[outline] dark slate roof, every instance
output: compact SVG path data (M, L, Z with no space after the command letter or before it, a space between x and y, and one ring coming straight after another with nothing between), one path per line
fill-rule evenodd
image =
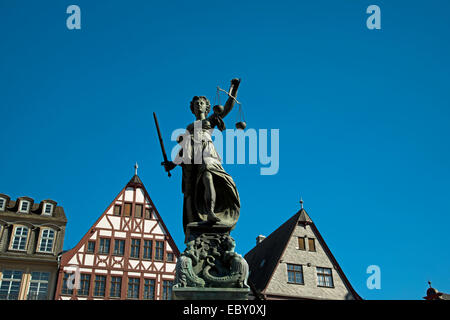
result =
M301 210L282 225L257 245L245 255L245 258L249 264L250 270L249 280L255 288L257 290L261 292L265 289L273 273L290 238L293 231L296 226L300 216Z
M44 200L39 203L34 203L34 199L27 197L20 197L16 200L11 200L8 196L4 194L0 194L1 197L7 199L6 207L4 211L0 211L0 216L4 218L16 218L37 220L58 222L66 224L67 220L64 210L61 206L57 206L56 202L52 200ZM25 199L31 202L31 208L28 213L18 213L19 209L20 199ZM52 203L54 206L54 210L52 216L42 215L44 203Z
M134 175L127 184L127 188L128 186L133 187L138 187L145 188L141 180L138 175Z
M263 292L266 288L271 278L274 271L280 260L296 226L300 223L310 225L317 238L333 264L336 268L349 290L357 300L362 299L353 288L326 244L320 233L306 211L303 208L294 215L271 234L257 245L245 255L250 270L249 281L255 290L259 293Z

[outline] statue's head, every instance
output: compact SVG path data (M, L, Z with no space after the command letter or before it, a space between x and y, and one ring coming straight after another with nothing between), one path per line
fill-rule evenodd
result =
M209 100L204 96L194 96L191 102L190 103L190 107L193 114L198 118L199 114L204 113L206 117L209 113L211 108Z

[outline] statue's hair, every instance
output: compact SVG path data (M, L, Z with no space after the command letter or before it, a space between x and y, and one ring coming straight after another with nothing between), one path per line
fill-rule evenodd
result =
M195 114L194 105L195 101L199 100L200 99L204 99L206 102L206 115L208 115L211 109L210 101L204 96L194 96L191 102L190 103L190 108L192 113Z

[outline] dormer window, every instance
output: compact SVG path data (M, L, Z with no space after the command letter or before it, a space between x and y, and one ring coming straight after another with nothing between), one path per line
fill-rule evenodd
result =
M30 202L25 200L21 200L19 210L19 212L26 213L28 213L30 208Z
M49 203L45 203L44 206L43 215L52 215L53 211L53 204Z
M2 198L0 198L0 211L5 211L6 203L6 199Z

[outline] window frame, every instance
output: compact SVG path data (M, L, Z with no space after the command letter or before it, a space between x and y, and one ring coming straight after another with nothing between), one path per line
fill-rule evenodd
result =
M114 243L113 254L115 256L124 256L125 254L125 246L126 244L125 239L114 239ZM123 246L119 246L119 248L122 248L121 252L118 253L116 249L117 249L117 243L119 243L123 244Z
M333 270L332 268L322 267L316 267L317 282L317 286L319 287L326 288L334 288ZM327 275L331 281L331 285L326 285L327 281L326 282ZM329 270L331 272L329 273L319 272L319 269L325 270ZM323 278L323 284L321 284L321 275Z
M14 225L13 228L13 232L12 230L10 241L9 250L14 251L27 252L28 248L28 244L31 232L30 231L31 228L27 226L23 225ZM14 242L16 235L17 228L26 228L27 230L27 234L25 242L25 248L23 249L17 249L13 248Z
M67 287L67 280L75 273L71 272L71 273L64 271L62 284L61 285L61 295L67 295L72 296L74 291L73 288L71 289Z
M96 242L95 240L88 240L86 246L86 252L84 253L89 254L95 254ZM89 246L92 242L93 246L93 250L91 252Z
M120 299L121 297L122 287L123 277L118 275L111 275L110 280L109 297L115 299ZM116 282L117 281L112 281L116 278L120 279L120 281ZM117 292L119 292L118 293L117 297L116 295L112 295L113 291L114 289L114 294ZM119 284L118 287L118 291L117 288L117 283ZM114 282L114 287L113 285Z
M91 274L87 273L80 273L80 285L77 291L76 295L85 297L90 295L91 284L91 280L92 280ZM84 283L87 283L87 289L87 293L85 293L86 290L84 290ZM87 282L86 279L83 279L83 276L87 277Z
M0 196L0 200L1 204L0 207L0 211L7 211L5 210L6 208L6 202L7 202L5 198L1 197Z
M172 293L172 289L174 281L172 280L163 280L161 286L162 284L161 299L164 300L171 300Z
M105 275L95 274L94 283L93 294L92 292L93 297L105 297L106 295L107 276ZM101 291L100 294L96 291L100 290ZM102 285L103 283L103 288L101 287ZM101 279L103 280L98 280Z
M287 270L287 281L289 284L304 285L305 283L303 268L303 265L288 263L286 264ZM290 281L289 273L293 274L294 280L295 281ZM297 275L300 274L301 276L301 282L297 282ZM300 270L296 270L295 267L300 267ZM292 267L292 269L289 268Z
M154 253L153 246L153 242L155 242L151 239L144 239L143 253L143 257L142 258L146 260L153 260L153 251ZM147 243L150 243L150 246L146 246ZM149 251L150 254L148 255L145 254Z
M145 207L144 210L144 219L150 220L151 218L152 220L152 213L151 208L149 208Z
M51 273L47 271L35 271L31 272L26 296L27 300L49 300L50 287ZM46 284L47 286L45 295L45 299L30 299L30 291L32 283L34 284L37 283L37 289L38 289L36 293L38 297L40 294L41 284ZM41 279L37 280L33 280L33 273L46 274L48 274L48 278L46 281Z
M55 244L57 235L57 231L52 228L48 227L43 227L45 228L41 228L39 235L37 249L36 251L40 253L54 253ZM53 233L53 235L51 249L50 251L41 250L42 242L44 240L43 235L44 231L48 231L46 230L54 232ZM47 240L47 246L48 244L48 239L50 238L46 238Z
M140 259L141 255L141 239L133 238L131 238L130 241L130 250L129 257L132 259ZM136 245L134 245L134 241L137 241L137 256L134 255L136 251L135 249Z
M52 203L46 202L45 204L44 202L44 207L42 213L42 215L47 216L52 216L53 214L54 209L54 205ZM46 211L47 207L50 207L50 212L46 213L48 212Z
M122 216L122 204L114 204L113 211L113 216ZM116 208L120 209L117 211L119 211L117 215L116 213Z
M317 250L315 238L308 238L308 251L311 252L317 252ZM311 249L311 242L313 245L312 244L313 249Z
M298 247L296 248L299 250L306 251L306 244L305 237L298 237L297 242ZM304 244L300 245L300 243L301 242Z
M142 219L144 214L144 206L145 205L141 204L138 203L134 205L135 209L134 207L134 217L137 218ZM137 216L138 209L137 211L137 208L140 207L140 216Z
M18 212L21 213L29 213L30 209L31 202L28 200L21 199L19 204L19 208ZM21 209L23 208L23 204L27 203L25 204L27 204L27 209L25 210Z
M133 203L131 202L125 202L124 205L123 215L121 216L126 217L132 217L133 215ZM127 214L127 208L129 208L129 214Z
M138 277L128 277L127 295L127 299L135 300L139 299L140 293L140 278ZM137 297L130 297L130 285L133 285L133 292L135 291L134 288L135 285L137 285ZM135 281L136 279L137 281L137 282ZM133 283L130 282L133 281Z
M11 293L11 288L13 283L18 283L18 288L17 295L16 299L5 299L8 300L18 300L21 295L23 289L22 288L22 284L24 280L24 274L25 274L24 270L18 269L3 269L2 272L0 280L0 293L1 293L4 282L5 281L9 282L9 284L8 289L6 294L8 298ZM4 279L5 271L11 271L11 278L6 278L8 279ZM20 273L20 280L18 279L14 279L14 273L18 272L17 273L21 272Z
M157 283L156 279L152 278L144 278L144 283L142 300L156 300L156 289ZM147 293L151 292L151 290L146 290L148 286L149 287L151 288L153 286L152 298L148 298ZM147 282L151 283L153 280L153 285L147 284Z
M154 260L157 261L164 261L165 245L165 241L161 240L155 240ZM158 250L161 250L161 258L159 258L158 254ZM162 243L162 248L160 248L156 245L159 243Z
M111 239L109 238L104 237L100 237L99 240L98 248L97 249L97 253L101 255L110 255L111 249ZM107 241L108 245L108 249L107 251L103 251L104 247L103 245L102 247L102 240Z

